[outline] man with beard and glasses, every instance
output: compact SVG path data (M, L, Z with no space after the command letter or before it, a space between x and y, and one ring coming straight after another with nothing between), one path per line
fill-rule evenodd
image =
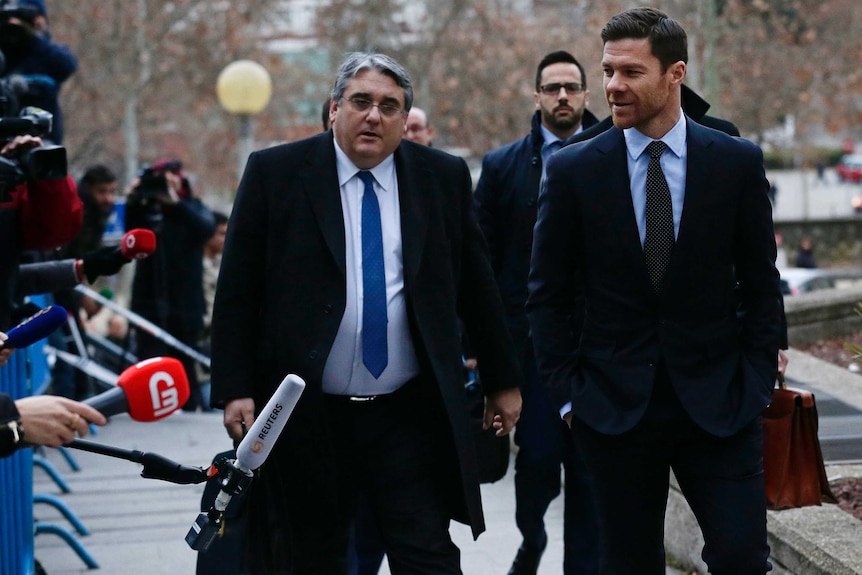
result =
M474 198L479 222L489 246L496 278L506 308L507 320L525 376L522 415L515 432L515 441L519 448L515 463L516 523L524 538L508 575L535 574L548 540L543 518L550 503L561 491L560 464L565 468L564 556L564 575L597 573L596 527L587 477L572 444L566 427L553 407L537 372L525 308L533 228L536 221L538 196L546 161L569 137L597 123L597 118L587 110L589 96L583 67L569 52L556 51L546 55L538 65L534 93L535 110L530 134L486 154Z

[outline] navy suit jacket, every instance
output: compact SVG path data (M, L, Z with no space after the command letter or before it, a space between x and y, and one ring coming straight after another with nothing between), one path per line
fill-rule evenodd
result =
M615 127L589 141L565 147L548 162L546 190L540 197L529 284L528 314L540 370L559 408L571 400L573 415L601 433L618 434L630 429L642 418L650 399L657 366L663 362L683 407L697 424L714 435L729 436L754 419L769 402L777 368L780 298L774 236L761 150L750 142L702 126L687 118L688 158L684 205L677 239L660 296L653 295L632 204L623 132ZM579 303L583 301L583 321L574 321Z
M544 143L541 127L541 113L537 110L533 115L530 134L487 153L483 159L481 174L473 196L478 222L488 244L492 265L505 307L508 326L513 338L519 358L523 361L526 353L534 353L528 338L529 330L525 308L532 241L537 214L537 201L543 168L541 151ZM585 130L596 124L599 120L588 110L584 110L582 124Z

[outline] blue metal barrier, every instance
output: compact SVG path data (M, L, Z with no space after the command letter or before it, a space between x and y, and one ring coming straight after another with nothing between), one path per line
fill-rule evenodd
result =
M0 459L0 575L32 575L34 571L34 532L32 476L33 462L31 449L22 449L9 457ZM28 356L20 350L12 354L8 364L0 369L0 390L16 399L30 395L27 373Z

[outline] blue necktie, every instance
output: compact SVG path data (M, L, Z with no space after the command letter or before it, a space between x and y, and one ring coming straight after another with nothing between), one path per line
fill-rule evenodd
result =
M361 210L362 242L363 307L362 329L363 362L370 373L377 379L388 365L387 332L387 315L385 273L380 212L377 198L373 187L374 177L369 171L361 171L357 174L364 184L364 191Z

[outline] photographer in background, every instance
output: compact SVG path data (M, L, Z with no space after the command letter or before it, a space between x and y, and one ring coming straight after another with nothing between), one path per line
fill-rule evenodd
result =
M56 447L68 443L77 436L85 437L89 430L89 422L104 426L106 418L92 407L63 398L45 395L24 398L16 400L4 393L0 393L0 457L6 457L19 448L37 445L45 445ZM14 349L2 347L0 351L0 368L6 364ZM7 339L7 334L0 332L0 344Z
M63 258L82 258L88 255L92 257L98 252L106 255L107 249L103 245L102 240L108 221L115 209L114 201L116 194L118 183L115 173L105 165L97 164L88 167L78 182L78 193L83 203L83 218L81 230L69 244L60 250L58 255ZM65 294L55 294L55 301L68 309L83 309L89 317L93 317L102 307L90 298L73 292ZM123 262L118 261L117 269L95 275L112 275L118 272Z
M102 239L109 219L115 209L115 200L118 184L117 176L108 166L97 164L88 167L78 182L78 192L84 206L84 211L82 228L78 235L64 248L63 253L71 257L79 257L89 251L102 247Z
M82 203L78 196L74 182L65 173L65 163L43 173L32 173L29 168L32 159L37 156L43 141L36 136L21 135L11 139L0 147L0 247L0 327L5 328L11 325L15 299L20 251L25 250L48 250L66 244L80 231L82 217Z
M53 114L53 126L46 138L56 144L61 144L63 139L63 120L58 98L61 86L77 69L77 60L68 47L52 42L48 28L47 12L44 0L22 0L16 1L0 0L0 49L5 57L5 77L19 77L23 82L16 82L19 107L34 106Z
M144 228L152 230L156 235L158 248L151 257L137 262L132 291L131 309L168 332L186 345L196 348L202 332L205 307L203 288L203 246L215 231L215 220L213 214L194 194L178 160L163 159L145 169L133 184L126 200L125 229ZM203 403L196 375L194 361L147 333L137 330L137 354L140 359L164 355L177 357L184 364L191 389L191 395L183 410L194 411L199 407L206 410L210 407Z
M102 244L102 239L109 217L115 212L114 200L117 188L117 176L106 166L98 164L87 168L78 183L78 193L84 206L82 228L71 242L60 250L57 255L61 258L75 258L91 264L92 258L101 258L108 268L101 271L97 265L97 271L106 272L87 275L94 279L98 275L114 275L126 262ZM58 395L79 400L92 394L90 377L65 361L57 361L52 369L52 391ZM54 292L54 302L64 307L75 320L79 331L85 330L81 315L82 310L89 319L101 310L101 305L91 298L80 294L71 287ZM52 335L54 346L76 354L78 350L72 332L67 325Z

